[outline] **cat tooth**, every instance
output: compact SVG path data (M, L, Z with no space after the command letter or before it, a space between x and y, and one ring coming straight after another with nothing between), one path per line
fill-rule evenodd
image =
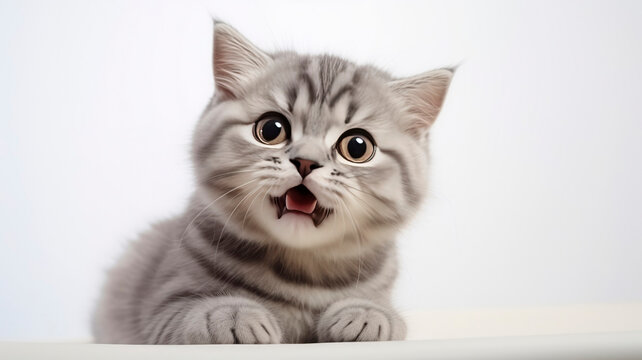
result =
M280 219L287 211L285 204L285 200L283 195L280 197L271 199L274 201L272 201L275 206L277 210L277 219Z
M319 207L317 207L314 212L310 215L312 218L314 224L316 228L317 227L327 218L332 211L331 209L327 209Z

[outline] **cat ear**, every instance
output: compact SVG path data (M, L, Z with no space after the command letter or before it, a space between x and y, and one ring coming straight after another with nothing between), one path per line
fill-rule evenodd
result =
M239 97L243 91L243 87L267 65L272 61L269 55L264 52L254 45L230 25L219 21L215 21L214 28L214 37L213 66L216 88L226 96L234 98Z
M392 91L400 96L405 105L410 117L403 120L403 125L406 131L415 136L423 139L427 134L429 129L434 122L441 108L454 73L454 69L443 68L434 70L410 77L393 81L390 84Z

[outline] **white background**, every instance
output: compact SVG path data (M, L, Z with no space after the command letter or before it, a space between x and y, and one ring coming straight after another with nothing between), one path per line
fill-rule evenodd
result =
M401 77L437 67L461 63L442 114L432 130L433 176L430 201L400 239L402 269L395 296L400 309L517 306L642 301L642 165L642 4L637 2L369 2L121 1L1 1L0 6L0 340L81 338L89 336L89 316L105 271L126 244L151 222L180 213L193 186L188 154L190 131L213 91L211 68L212 15L229 22L265 50L292 49L307 52L332 52L358 61L373 63Z

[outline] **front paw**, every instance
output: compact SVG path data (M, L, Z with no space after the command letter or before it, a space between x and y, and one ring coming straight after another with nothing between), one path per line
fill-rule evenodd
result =
M186 318L184 336L185 343L194 344L257 344L280 343L282 335L281 330L274 316L263 306L255 301L238 297L219 297L200 304L190 312Z
M376 304L367 300L355 299L346 299L332 305L322 314L317 327L317 333L321 342L379 341L396 340L404 339L406 330L404 321L391 309Z

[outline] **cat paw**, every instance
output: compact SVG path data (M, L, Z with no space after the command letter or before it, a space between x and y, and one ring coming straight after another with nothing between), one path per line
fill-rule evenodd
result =
M238 297L221 297L208 300L205 304L201 303L189 313L185 320L186 327L184 334L185 343L192 344L259 344L280 343L282 335L281 330L274 316L263 306L255 301Z
M380 341L395 340L402 340L405 336L406 329L405 324L401 318L391 309L383 307L367 300L355 299L346 299L331 305L322 315L318 323L317 330L319 341L324 342Z

